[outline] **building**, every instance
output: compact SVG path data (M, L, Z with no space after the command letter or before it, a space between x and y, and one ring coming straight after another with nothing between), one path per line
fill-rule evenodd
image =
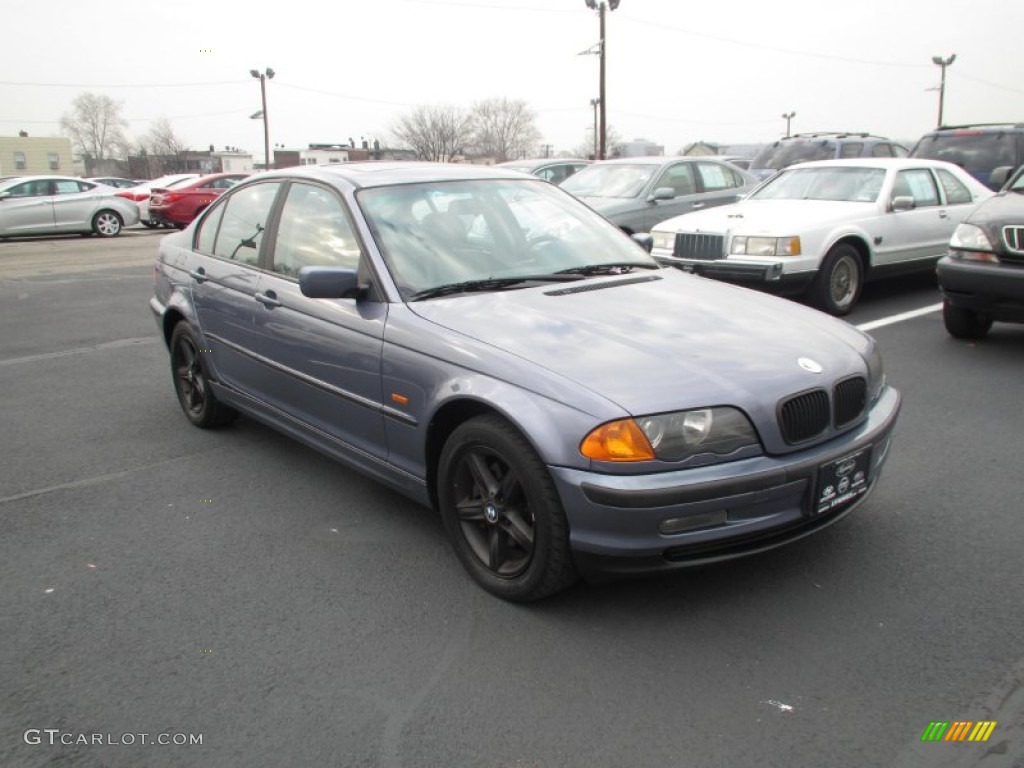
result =
M71 140L64 137L29 137L24 131L18 137L0 137L0 175L6 176L13 175L79 175L72 158Z
M275 148L273 154L273 167L278 168L287 168L299 166L343 163L351 161L350 153L354 149L348 144L309 144L307 148L290 149L284 148Z
M635 138L633 141L616 143L610 150L608 155L610 158L652 156L664 156L664 146L642 138Z

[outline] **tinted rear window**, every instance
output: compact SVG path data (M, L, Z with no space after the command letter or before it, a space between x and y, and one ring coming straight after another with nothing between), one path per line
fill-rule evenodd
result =
M780 169L796 163L818 160L834 159L836 155L836 142L829 140L809 140L796 142L782 142L778 144L761 150L750 163L750 169Z
M1016 165L1016 134L1005 132L966 132L964 133L942 133L923 137L913 151L911 156L948 161L970 170L990 170L999 166Z

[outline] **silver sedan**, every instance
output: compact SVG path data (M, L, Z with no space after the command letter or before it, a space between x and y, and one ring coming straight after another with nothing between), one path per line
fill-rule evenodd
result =
M27 176L0 182L0 237L70 233L94 233L102 238L119 235L123 227L136 224L139 220L138 206L132 201L116 196L115 189L76 178L51 176Z

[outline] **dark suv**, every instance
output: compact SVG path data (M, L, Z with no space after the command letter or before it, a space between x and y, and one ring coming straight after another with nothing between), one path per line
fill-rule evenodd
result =
M938 262L937 273L943 296L943 313L945 325L949 333L956 338L977 339L984 337L994 321L1024 323L1024 168L1020 168L998 194L984 201L968 215L956 229L951 239L949 254Z
M762 148L750 162L749 171L759 179L767 178L783 168L802 162L848 158L873 157L907 157L908 151L904 146L885 138L862 133L827 132L799 134L781 139Z
M990 188L998 190L1005 178L994 180L990 179L993 170L1002 167L1009 167L1011 171L1024 163L1024 123L1011 124L985 124L941 127L925 134L917 143L911 152L911 156L952 162L962 167Z

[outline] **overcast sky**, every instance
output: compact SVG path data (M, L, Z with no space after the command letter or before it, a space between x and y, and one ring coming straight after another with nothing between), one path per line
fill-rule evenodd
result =
M142 136L153 118L169 117L177 133L194 148L237 146L262 156L262 123L248 117L260 107L259 85L248 70L272 67L278 74L267 86L271 143L294 147L366 137L386 143L396 116L416 105L442 103L468 107L476 100L501 96L525 100L535 112L544 141L557 151L579 146L594 118L590 100L598 95L598 56L580 54L599 39L598 15L579 0L290 0L280 3L198 0L0 0L6 39L0 49L0 135L57 135L59 119L81 91L103 92L122 102L130 137ZM939 71L931 56L958 55L947 71L945 123L1024 121L1024 58L1014 37L1024 26L1023 0L782 0L625 0L607 17L608 121L623 138L649 138L673 153L688 142L762 143L784 134L783 112L794 111L793 132L832 130L866 131L912 142L937 123Z

